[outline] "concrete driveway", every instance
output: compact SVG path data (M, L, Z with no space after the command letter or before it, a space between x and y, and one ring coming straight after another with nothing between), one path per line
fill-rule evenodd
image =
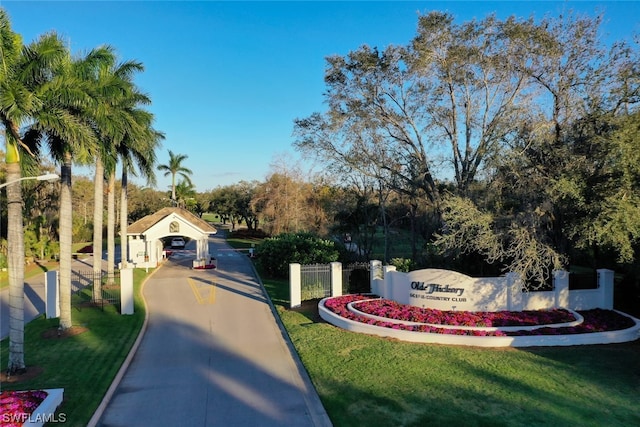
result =
M103 411L99 410L94 418L99 426L295 426L331 426L330 421L305 371L275 316L271 306L247 256L232 250L221 237L210 238L210 252L218 259L218 268L214 270L194 270L190 268L192 259L188 251L176 253L145 283L143 294L148 305L148 319L142 340L125 373Z

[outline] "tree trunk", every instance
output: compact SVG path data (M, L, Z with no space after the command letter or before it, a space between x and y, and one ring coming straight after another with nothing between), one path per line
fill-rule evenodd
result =
M102 232L103 226L104 204L104 167L99 157L96 162L96 167L94 179L94 192L93 245L93 301L97 303L101 302L102 298L101 282L102 260L102 247L103 237Z
M21 182L15 182L7 185L8 223L7 245L8 249L7 259L9 279L9 348L8 371L12 373L25 371L24 352L24 244ZM9 156L7 156L7 183L11 182L21 178L20 163L16 162L9 163ZM11 150L7 142L7 151Z
M71 310L71 277L72 243L72 191L71 182L72 160L71 153L65 153L64 161L61 168L60 209L59 227L60 251L59 282L60 312L60 327L63 331L72 327Z
M121 268L127 268L128 252L128 240L127 236L128 220L128 179L126 169L123 165L121 186L120 225L120 233L121 263Z
M113 281L115 266L115 171L111 171L108 178L107 211L107 276L110 283L114 282Z

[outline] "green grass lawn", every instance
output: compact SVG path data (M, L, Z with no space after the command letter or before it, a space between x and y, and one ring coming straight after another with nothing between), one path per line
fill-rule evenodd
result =
M309 374L332 421L335 426L420 426L431 425L498 426L560 426L568 425L591 426L623 426L640 425L640 341L624 344L589 346L497 349L410 343L345 331L321 321L313 309L288 310L288 286L286 281L265 280L265 286L277 306L277 310L301 359Z
M331 419L335 426L510 426L640 426L640 341L624 344L590 346L494 349L410 343L345 331L321 321L312 306L294 310L287 309L289 300L288 281L264 279L264 284L302 361L312 380ZM136 315L122 317L113 309L73 309L74 325L87 327L87 332L67 338L43 338L43 333L56 327L57 320L37 319L26 326L26 364L42 368L43 372L33 380L18 385L2 383L2 389L65 388L65 400L59 411L66 413L68 426L84 426L92 416L135 340L145 317L140 295L144 271L135 269ZM3 340L0 352L0 365L7 366L8 340ZM240 247L252 242L229 242Z
M2 383L2 390L21 390L51 388L64 388L64 400L58 411L66 415L67 421L64 426L86 426L98 406L138 335L144 320L145 312L141 296L141 284L148 275L144 270L138 269L134 271L135 307L135 314L124 316L120 315L113 306L105 306L104 311L99 308L83 307L74 307L72 313L74 327L85 327L86 331L76 335L61 338L45 336L54 331L59 323L59 319L46 319L42 316L27 324L25 328L25 361L28 370L42 369L41 373L31 380L14 383ZM3 369L8 365L8 339L4 339L0 351L0 363Z

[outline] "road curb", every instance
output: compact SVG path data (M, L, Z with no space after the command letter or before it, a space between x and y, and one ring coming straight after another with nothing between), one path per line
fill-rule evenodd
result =
M145 334L147 328L149 316L149 312L146 300L143 293L145 285L152 276L161 268L163 264L160 264L153 272L146 277L141 286L140 291L141 296L145 309L145 317L140 331L133 345L111 384L97 409L87 425L87 427L96 427L104 412L114 395L116 390L129 367L133 358L136 353Z

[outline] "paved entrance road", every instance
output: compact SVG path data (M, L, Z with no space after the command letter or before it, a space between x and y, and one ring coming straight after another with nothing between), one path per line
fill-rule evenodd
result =
M218 270L192 270L189 253L177 253L146 282L143 293L148 305L149 318L146 331L132 362L97 424L104 427L127 426L331 426L330 422L304 370L277 323L270 305L247 257L234 251L219 237L210 239L210 252L218 259Z

